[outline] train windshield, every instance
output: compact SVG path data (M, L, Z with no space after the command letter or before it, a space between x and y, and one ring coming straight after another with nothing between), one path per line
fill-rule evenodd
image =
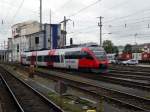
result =
M103 48L95 47L91 48L90 48L98 59L101 60L106 60L107 58L106 54Z

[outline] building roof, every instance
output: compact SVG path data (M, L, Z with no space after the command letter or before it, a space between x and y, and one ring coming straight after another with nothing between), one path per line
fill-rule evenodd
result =
M20 27L31 24L35 23L39 23L39 22L31 20L27 21L19 23L13 25L12 28L15 27Z

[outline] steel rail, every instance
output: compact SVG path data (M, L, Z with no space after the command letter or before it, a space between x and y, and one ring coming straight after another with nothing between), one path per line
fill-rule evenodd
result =
M33 92L35 93L33 94L35 94L42 99L42 101L46 103L48 105L49 105L50 110L53 112L64 112L61 108L47 98L39 92L26 83L22 80L18 78L5 69L3 68L2 68L4 73L6 74L4 75L9 75L9 77L12 76L14 78L22 84ZM21 105L17 99L15 95L14 96L18 103L22 109L22 112L25 112L23 110L23 106L21 107ZM9 87L11 91L12 91L10 87ZM6 79L5 82L7 83ZM4 80L4 77L3 78Z
M112 99L114 99L119 102L127 105L141 110L147 112L149 112L149 110L141 105L136 106L134 101L138 102L139 103L143 102L143 101L149 104L150 104L150 100L142 97L127 93L122 92L118 90L111 89L109 88L103 87L97 83L95 81L79 77L66 74L67 73L53 72L51 70L51 73L47 71L40 70L40 72L38 69L38 73L47 74L47 76L54 77L58 77L65 80L65 81L69 82L68 84L72 86L74 86L78 84L83 85L94 87L98 88L94 91L97 92L97 89L101 89L105 91L107 91L107 93L111 93L112 94L108 94L112 96ZM121 97L125 97L126 98L130 101L129 102L122 100L121 99ZM119 99L115 98L116 94L122 96L119 98L117 98ZM110 96L107 96L108 99L109 98L110 100ZM71 84L74 82L75 82L75 84ZM79 85L78 88L81 88ZM91 92L90 89L89 92ZM59 74L61 75L58 75ZM106 97L105 95L104 96ZM131 99L133 100L130 100Z
M8 90L16 104L18 108L16 109L20 112L24 112L24 111L22 107L18 101L12 90L10 88L6 81L1 74L0 72L0 78L1 78L3 82L6 86Z

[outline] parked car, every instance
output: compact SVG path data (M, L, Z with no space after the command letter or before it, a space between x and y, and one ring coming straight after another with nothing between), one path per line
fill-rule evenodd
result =
M116 64L116 60L109 60L108 63L111 64Z
M120 60L116 60L116 63L114 64L122 64L122 61Z
M126 61L122 61L122 64L127 65L134 65L138 64L138 60L132 59Z

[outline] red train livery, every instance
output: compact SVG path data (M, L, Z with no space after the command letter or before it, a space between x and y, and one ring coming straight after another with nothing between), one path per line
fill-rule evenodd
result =
M103 48L98 46L90 46L86 47L81 47L71 48L59 49L47 50L28 52L24 52L21 56L21 63L27 65L35 65L42 66L58 68L75 69L84 69L99 72L103 72L103 73L107 72L108 68L108 62L106 54Z

